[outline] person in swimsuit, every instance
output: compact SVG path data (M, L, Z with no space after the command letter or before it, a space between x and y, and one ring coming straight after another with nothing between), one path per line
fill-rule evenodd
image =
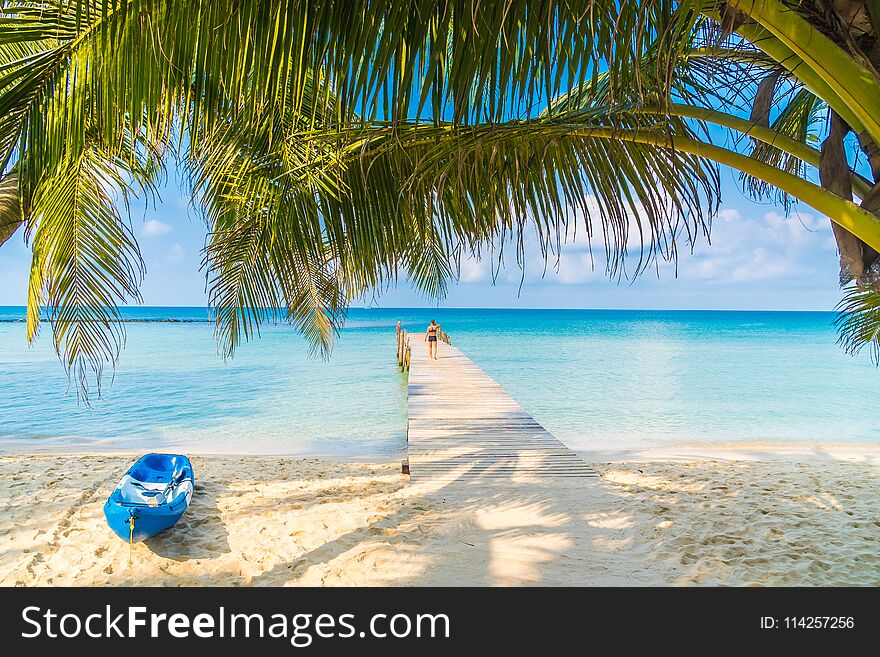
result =
M437 359L438 332L441 326L432 319L430 324L427 329L425 336L425 339L428 343L428 352L429 358Z

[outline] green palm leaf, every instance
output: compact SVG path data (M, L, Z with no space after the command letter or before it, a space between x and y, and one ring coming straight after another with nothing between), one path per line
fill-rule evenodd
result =
M36 191L27 227L34 254L31 272L27 324L29 340L35 337L40 320L39 309L46 307L52 325L55 347L81 397L87 402L94 390L100 396L101 375L105 365L115 363L124 340L124 330L117 307L120 302L138 298L138 286L145 270L130 226L117 209L119 200L113 194L128 194L133 191L124 178L123 162L110 160L96 146L85 150Z
M318 199L321 215L334 218L326 226L332 243L355 239L366 230L390 252L412 238L413 227L437 231L447 253L456 248L472 253L512 239L519 243L527 230L536 229L542 246L547 250L578 223L588 236L600 234L607 248L609 274L618 273L628 251L635 245L640 254L634 272L642 271L658 254L669 260L675 257L677 240L683 235L692 243L706 231L708 218L716 202L717 172L710 162L667 147L613 139L614 130L658 131L668 137L669 125L647 115L632 119L623 111L617 117L597 110L532 121L473 126L406 124L364 126L334 133L343 169L332 173L342 181L342 195ZM674 124L682 137L690 134L684 121ZM330 137L324 133L310 138L325 140Z
M874 363L880 366L880 294L871 289L860 289L857 285L853 284L845 288L843 298L836 308L838 315L835 321L839 333L838 342L848 353L854 355L867 348Z

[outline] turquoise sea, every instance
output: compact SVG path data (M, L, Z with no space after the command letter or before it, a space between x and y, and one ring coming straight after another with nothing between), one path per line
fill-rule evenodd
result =
M654 446L743 442L880 444L880 422L873 409L880 394L880 372L864 357L851 358L838 348L831 313L784 312L423 309L352 309L329 361L310 357L307 343L287 326L265 327L260 339L244 345L228 363L218 356L207 311L199 308L126 308L127 344L113 379L90 409L78 404L52 348L48 325L34 347L26 346L22 308L0 307L0 450L182 450L215 452L392 457L401 453L405 443L405 379L394 363L394 326L397 321L417 332L433 317L440 321L458 346L506 387L513 397L562 440L576 450L614 450Z

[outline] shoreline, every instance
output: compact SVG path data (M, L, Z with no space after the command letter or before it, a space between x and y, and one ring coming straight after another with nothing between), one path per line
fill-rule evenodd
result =
M108 457L131 458L132 462L147 453L178 453L193 457L219 459L269 459L273 458L290 460L321 461L336 463L372 464L399 464L406 452L393 455L371 454L329 454L313 453L306 454L278 452L253 452L182 449L172 446L155 450L149 449L138 450L123 448L110 450L92 449L85 450L80 448L68 450L48 447L40 450L23 448L19 449L9 449L4 445L0 445L0 458L6 457L25 456L86 458L91 457Z
M759 462L764 461L804 462L823 461L856 461L880 466L880 445L871 445L848 443L771 443L754 441L750 442L715 444L687 444L640 448L609 450L575 450L579 456L590 463L654 462L743 461Z
M694 455L678 450L641 454L654 460L607 460L594 466L601 476L565 489L535 479L510 485L449 486L439 482L411 483L396 461L382 463L320 458L240 455L195 456L196 490L191 507L175 528L134 547L134 561L128 565L128 546L107 529L101 508L134 454L0 455L0 584L30 586L59 585L117 586L122 585L335 585L376 586L601 585L880 585L880 467L870 448L855 460L852 451L817 458L811 453L776 452L761 460L739 448Z
M583 450L568 446L588 464L636 462L704 461L781 461L802 462L836 460L857 461L880 465L880 445L852 443L836 443L743 441L731 443L685 443L643 447ZM373 463L386 464L399 463L406 455L405 449L395 453L368 453L364 454L330 453L268 452L228 451L168 446L155 450L124 447L107 449L91 446L59 447L58 443L39 448L35 442L12 447L10 443L0 442L0 456L55 456L78 457L101 456L136 458L151 451L162 453L183 453L187 455L208 458L272 458L318 460L336 463Z

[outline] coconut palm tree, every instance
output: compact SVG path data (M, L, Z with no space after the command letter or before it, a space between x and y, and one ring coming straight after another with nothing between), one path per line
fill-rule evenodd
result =
M834 224L846 274L858 280L859 310L875 295L873 273L880 242L876 187L880 138L880 84L873 59L877 43L873 3L775 0L621 2L617 0L547 1L414 0L410 3L226 0L75 0L3 3L0 34L0 242L21 224L34 252L28 303L28 338L36 336L42 307L47 307L57 349L84 396L118 355L124 337L117 304L135 298L145 269L125 209L133 195L152 197L170 161L182 168L209 230L204 263L222 351L227 354L268 320L287 319L325 350L349 299L408 274L428 294L439 294L462 254L478 257L511 244L520 258L524 233L534 230L548 255L579 221L590 237L601 233L612 276L625 272L634 241L639 246L633 274L705 236L719 197L718 164L738 168L752 193L799 200L827 215ZM856 138L868 159L870 172L847 156L845 144ZM720 130L744 137L725 142Z

